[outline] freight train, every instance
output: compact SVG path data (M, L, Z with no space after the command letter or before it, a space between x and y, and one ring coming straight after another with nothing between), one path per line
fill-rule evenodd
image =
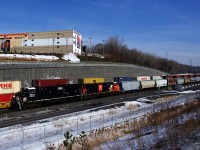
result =
M14 110L19 110L35 106L43 106L54 103L65 102L69 102L77 100L81 100L119 94L129 92L145 90L157 88L166 88L164 87L173 88L181 88L181 86L193 83L200 83L200 74L186 74L188 75L182 74L184 75L178 75L156 76L150 76L128 77L114 77L114 80L111 82L104 82L104 78L88 78L78 79L78 84L70 84L68 79L46 79L32 80L32 87L21 88L21 81L0 82L0 108L7 108L9 107Z

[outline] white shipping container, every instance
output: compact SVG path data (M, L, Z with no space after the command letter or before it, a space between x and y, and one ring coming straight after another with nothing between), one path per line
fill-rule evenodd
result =
M182 78L177 78L177 84L184 84L184 79Z
M122 81L121 84L122 82L122 86L124 93L126 91L139 90L140 84L140 82L138 81Z
M191 80L191 82L196 82L196 77L192 77Z
M0 94L8 94L20 92L21 88L21 81L3 81L5 82L0 82Z
M147 81L141 81L142 90L143 89L147 88L151 88L155 87L155 80L151 80Z
M151 76L138 76L137 79L137 81L142 81L151 80L150 77Z
M167 86L167 80L165 79L161 79L159 80L155 80L156 84L156 87L163 87Z
M196 81L200 81L200 77L196 77Z
M152 76L152 80L159 80L164 79L160 76Z

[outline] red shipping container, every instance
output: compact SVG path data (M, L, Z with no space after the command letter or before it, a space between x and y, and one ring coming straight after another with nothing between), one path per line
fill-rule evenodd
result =
M66 85L70 82L69 81L68 79L40 79L36 80L32 80L32 86L35 87L44 87L59 86Z
M10 102L12 99L14 94L1 94L0 97L0 102Z

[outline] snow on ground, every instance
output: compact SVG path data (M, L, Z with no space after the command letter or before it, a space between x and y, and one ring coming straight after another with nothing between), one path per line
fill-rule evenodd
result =
M19 58L17 59L26 59L30 60L32 59L40 61L54 61L59 59L58 57L51 55L36 55L20 54L0 54L1 59L2 58L13 59ZM63 55L62 59L65 60L69 61L71 63L80 63L80 59L74 54L71 53Z
M64 139L64 134L67 130L74 135L79 135L81 131L90 132L90 131L104 127L114 126L117 123L121 123L125 121L135 119L144 115L148 113L153 113L151 112L159 111L164 106L157 103L148 104L141 102L133 101L131 102L124 102L124 106L108 109L100 109L97 111L91 110L87 110L83 111L47 119L38 121L34 123L31 123L27 125L17 125L0 129L0 150L22 150L20 149L29 150L39 150L46 149L46 146L52 143L61 143ZM190 91L188 98L186 93L185 97L181 96L177 99L171 100L169 106L181 105L187 101L193 101L194 99L190 93L194 91ZM196 93L198 94L192 94L195 96L200 96L200 92ZM168 103L166 100L162 103Z
M77 56L72 53L70 53L65 55L62 57L62 59L67 60L72 63L80 63L80 59L77 57L75 57Z
M41 120L36 123L30 124L27 126L18 125L4 128L0 129L0 149L9 150L27 149L32 150L39 149L45 149L45 143L50 143L52 140L54 144L55 141L61 142L61 144L64 139L64 132L69 131L74 135L78 135L82 131L88 132L92 130L107 126L113 125L116 121L118 122L125 121L124 114L129 114L130 110L136 109L143 106L148 105L135 101L131 102L125 102L125 106L108 109L104 109L106 110L101 109L97 111L90 110L88 111L79 112L62 116L58 118L59 117L50 118L47 120Z
M0 54L0 57L4 58L13 59L19 58L20 59L29 59L27 60L34 59L38 60L49 61L58 60L59 58L55 56L51 55L47 56L49 55L34 55L20 54Z

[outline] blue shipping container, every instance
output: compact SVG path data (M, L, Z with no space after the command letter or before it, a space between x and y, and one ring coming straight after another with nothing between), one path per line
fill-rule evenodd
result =
M114 82L128 81L136 81L136 77L114 77Z

